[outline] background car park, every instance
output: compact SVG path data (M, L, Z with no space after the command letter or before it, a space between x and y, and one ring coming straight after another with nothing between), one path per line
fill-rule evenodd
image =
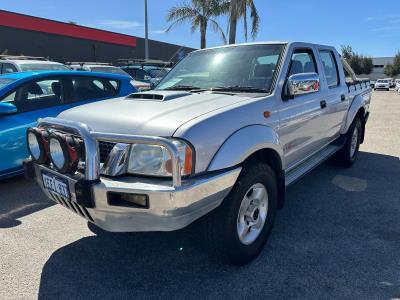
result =
M149 83L152 89L160 82L171 69L171 62L158 60L128 59L121 59L117 61L122 65L121 69L128 73L136 80L143 82Z
M150 84L144 81L139 80L135 79L132 75L121 68L112 65L107 63L87 62L68 62L67 65L74 70L86 71L95 72L102 72L116 74L124 75L132 77L131 84L139 91L151 90Z
M66 71L70 69L63 64L56 62L50 61L44 58L38 57L24 56L20 56L0 55L0 74L4 74L18 72L40 71L41 70Z
M22 173L22 160L28 156L25 134L27 128L35 125L38 118L54 116L67 109L83 104L127 95L137 91L130 83L131 77L114 74L92 73L77 71L45 71L41 72L28 72L12 73L0 76L0 151L2 158L0 162L0 179L16 175Z

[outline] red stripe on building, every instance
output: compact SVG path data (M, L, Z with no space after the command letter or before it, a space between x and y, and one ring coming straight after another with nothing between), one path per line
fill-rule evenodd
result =
M20 29L35 31L77 38L103 42L135 47L136 45L136 38L128 35L120 34L102 30L55 21L19 14L0 10L0 26L5 26Z

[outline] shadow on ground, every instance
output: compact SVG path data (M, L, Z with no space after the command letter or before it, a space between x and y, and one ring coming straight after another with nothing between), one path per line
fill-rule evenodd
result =
M400 297L400 165L399 158L363 152L353 169L345 169L326 164L318 168L289 189L285 207L279 214L270 240L258 259L249 265L241 268L221 264L204 250L208 247L199 240L196 227L169 233L108 234L83 238L56 251L49 259L43 268L38 299L57 298L153 298L264 298L272 299L293 298L309 299L318 298L363 298L384 299Z
M31 180L27 180L22 176L15 177L0 181L0 228L8 228L17 226L22 222L16 219L18 219L42 209L47 208L55 203L48 199L41 190L37 183Z

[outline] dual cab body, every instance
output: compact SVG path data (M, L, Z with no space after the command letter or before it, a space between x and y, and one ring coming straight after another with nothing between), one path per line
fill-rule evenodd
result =
M290 43L277 42L235 45L196 51L192 53L171 70L154 91L133 94L126 98L96 103L63 112L57 119L41 119L34 134L49 144L48 159L26 163L27 174L35 177L42 186L45 177L44 190L50 198L74 211L105 230L118 231L176 230L209 213L210 232L217 247L235 263L246 263L258 254L268 237L277 209L283 206L285 187L334 154L342 164L350 165L356 160L359 144L363 141L365 125L368 118L371 91L369 83L357 81L352 71L333 47L298 42ZM58 144L72 136L77 139L72 147L82 155L76 163L68 159L68 151L63 152L64 161L60 158ZM33 150L38 149L32 141Z

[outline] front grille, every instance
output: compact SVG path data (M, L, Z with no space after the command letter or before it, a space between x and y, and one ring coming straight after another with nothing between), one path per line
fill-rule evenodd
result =
M101 163L105 163L111 151L115 145L116 143L109 142L99 141L99 145L100 161Z
M86 219L93 222L93 220L90 214L86 208L73 201L68 200L68 199L57 194L52 192L49 192L53 200L58 203Z

